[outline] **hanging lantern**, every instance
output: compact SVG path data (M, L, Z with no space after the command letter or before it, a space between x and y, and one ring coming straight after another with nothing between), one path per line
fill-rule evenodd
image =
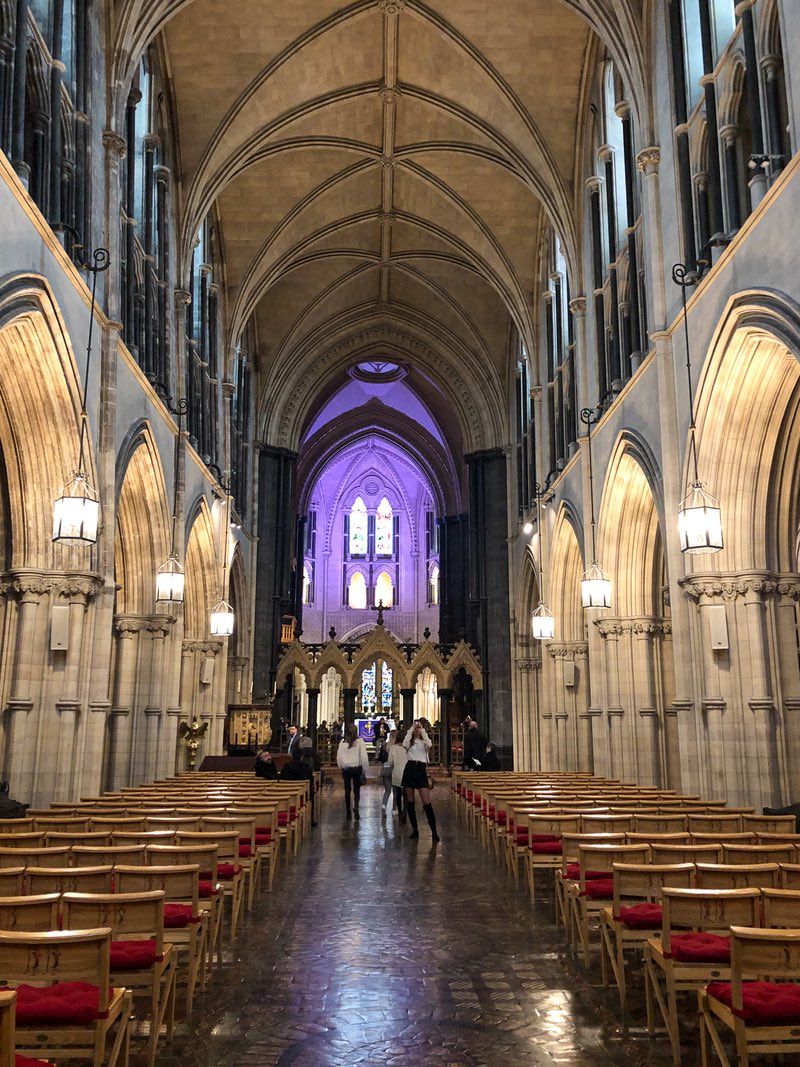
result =
M524 535L530 535L533 530L533 525L530 521L526 521L522 528Z
M609 608L611 604L611 581L596 562L593 562L585 573L581 582L582 607L587 608Z
M534 639L542 641L548 641L554 639L554 618L547 607L541 602L532 614L531 623L531 633Z
M228 602L221 600L212 608L210 619L210 632L212 636L229 636L233 633L234 625L234 613L232 608Z
M82 471L75 471L60 496L54 501L52 541L66 544L93 543L97 542L100 514L99 496L89 482L87 474Z
M185 572L176 555L172 554L158 570L156 577L156 601L160 603L175 604L184 602L185 582Z
M721 512L718 500L706 492L701 482L693 482L690 487L689 493L679 506L678 513L678 526L681 552L691 554L711 553L721 551L723 547Z

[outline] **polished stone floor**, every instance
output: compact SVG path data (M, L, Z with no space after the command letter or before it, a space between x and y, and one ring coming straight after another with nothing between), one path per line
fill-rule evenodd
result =
M296 860L282 867L275 891L256 906L232 955L215 975L193 1013L191 1030L184 1024L157 1060L162 1067L230 1067L374 1065L389 1067L483 1067L554 1064L575 1067L652 1064L663 1067L671 1062L663 1040L649 1043L642 1028L621 1030L614 993L603 991L597 967L589 971L565 952L562 935L553 922L552 901L544 897L533 909L475 843L458 830L442 786L433 792L443 842L434 848L423 817L420 841L410 841L395 817L381 818L378 783L363 790L360 823L344 821L341 786L326 789L319 824ZM693 1065L696 1055L688 1050L684 1064Z

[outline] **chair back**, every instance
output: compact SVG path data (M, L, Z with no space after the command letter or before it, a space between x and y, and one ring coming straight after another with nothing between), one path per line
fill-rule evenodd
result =
M795 815L759 815L743 814L742 819L742 828L749 831L779 834L783 833L793 835L797 833L797 820Z
M756 888L725 890L688 889L665 887L662 891L662 907L663 911L662 942L665 954L670 953L672 928L709 932L726 932L732 924L756 926L760 918L761 891Z
M201 879L205 880L210 878L215 881L219 857L219 850L216 841L211 842L204 840L199 842L188 842L177 845L158 845L148 846L146 850L146 862L148 866L160 866L173 865L177 866L198 865Z
M33 866L64 867L68 866L71 851L65 847L42 847L40 848L22 848L12 849L0 848L0 867L15 867L20 866L29 867Z
M165 902L192 902L194 915L198 912L200 866L196 864L169 866L117 867L115 871L116 887L120 893L143 893L155 890L163 891Z
M0 929L8 931L45 931L59 929L58 915L60 895L56 892L47 894L9 897L0 897Z
M134 844L130 845L72 846L72 861L75 866L114 866L120 862L128 865L145 862L145 850L144 846Z
M173 829L164 829L162 830L146 830L133 832L125 831L117 833L112 832L111 837L112 844L119 845L125 845L136 844L142 846L152 844L168 844L176 842L177 830Z
M742 816L738 814L729 814L725 812L703 814L693 813L688 816L688 828L691 833L715 834L726 833L737 833L743 831Z
M795 889L800 890L800 863L780 863L781 877L781 887L785 889Z
M0 896L8 897L21 895L24 889L25 883L25 868L21 867L9 868L0 868Z
M707 889L770 888L777 888L780 884L780 866L776 863L759 863L750 865L725 863L721 864L711 863L698 863L696 869L696 888Z
M685 833L688 828L688 817L684 814L644 814L634 816L634 831L638 834L656 834L661 835L666 834Z
M800 891L780 889L765 888L762 893L763 925L769 928L788 928L800 930Z
M3 967L3 977L8 983L45 986L65 981L82 981L99 987L99 1012L107 1011L109 1001L111 928L106 928L41 932L0 931L0 957ZM46 968L42 964L43 959L47 961Z
M37 894L50 893L82 892L89 893L110 893L113 885L113 869L109 864L104 866L61 868L27 868L28 892Z
M37 848L44 847L46 843L45 838L45 833L42 831L35 830L21 833L3 833L0 837L0 845L4 848Z
M723 850L721 844L682 844L668 845L652 844L651 849L652 861L657 864L664 864L705 862L716 863L722 862Z
M791 863L797 858L796 848L791 844L775 845L751 845L723 845L724 862L728 864L742 864L749 865L761 863Z
M51 814L47 816L35 816L36 829L43 832L52 831L58 831L76 833L85 832L90 829L90 820L88 816L59 816Z
M217 845L218 861L233 863L238 862L239 842L239 833L235 830L228 831L220 830L209 831L178 833L177 845L206 845L213 844Z
M138 893L111 893L101 894L79 893L67 893L62 896L63 924L65 929L79 929L90 928L92 922L102 922L111 929L114 941L146 937L156 940L156 953L163 952L164 921L164 905L165 895L162 889Z
M734 1013L742 1014L743 1004L742 987L743 977L749 978L754 975L769 975L772 980L783 978L797 980L800 973L800 929L765 929L754 926L746 927L737 924L730 929L731 953L731 986L732 1006Z

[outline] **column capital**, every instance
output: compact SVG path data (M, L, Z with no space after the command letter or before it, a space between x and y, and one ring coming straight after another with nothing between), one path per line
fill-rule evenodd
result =
M103 130L102 139L103 145L106 151L109 156L115 156L120 160L125 158L127 151L127 142L120 134L111 129Z
M586 296L580 295L570 300L568 306L570 312L576 317L580 317L586 314L587 303Z
M639 152L636 157L636 165L639 170L647 176L651 174L657 173L660 162L660 147L655 145L646 147Z

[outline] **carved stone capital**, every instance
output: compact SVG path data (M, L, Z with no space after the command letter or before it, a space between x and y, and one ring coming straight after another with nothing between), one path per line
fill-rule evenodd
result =
M115 155L121 160L125 158L127 151L127 142L120 134L113 130L108 129L103 131L102 138L104 148L109 155Z
M640 151L636 157L636 163L637 167L643 174L648 175L657 172L660 162L660 146L648 146Z
M787 590L787 595L793 595L790 591L793 587L797 587L797 595L800 595L800 579L793 576L780 577L766 572L735 572L724 574L691 575L678 581L688 596L696 600L702 597L732 601L741 597L755 600L781 592L782 587Z
M579 317L585 314L587 306L586 296L577 296L570 300L568 306L569 310L574 316Z
M619 619L599 619L593 622L602 637L616 639L625 632L623 624Z
M182 652L201 652L213 656L220 652L223 646L223 642L219 639L187 639L183 641Z
M31 572L6 576L4 580L7 590L24 602L37 602L52 591L55 585L55 577L46 573Z
M103 583L99 576L91 575L69 575L62 579L58 587L58 596L67 599L72 603L87 605L100 591Z
M124 640L132 638L134 634L138 633L144 628L145 620L142 616L126 615L118 615L114 617L113 625L118 638Z

